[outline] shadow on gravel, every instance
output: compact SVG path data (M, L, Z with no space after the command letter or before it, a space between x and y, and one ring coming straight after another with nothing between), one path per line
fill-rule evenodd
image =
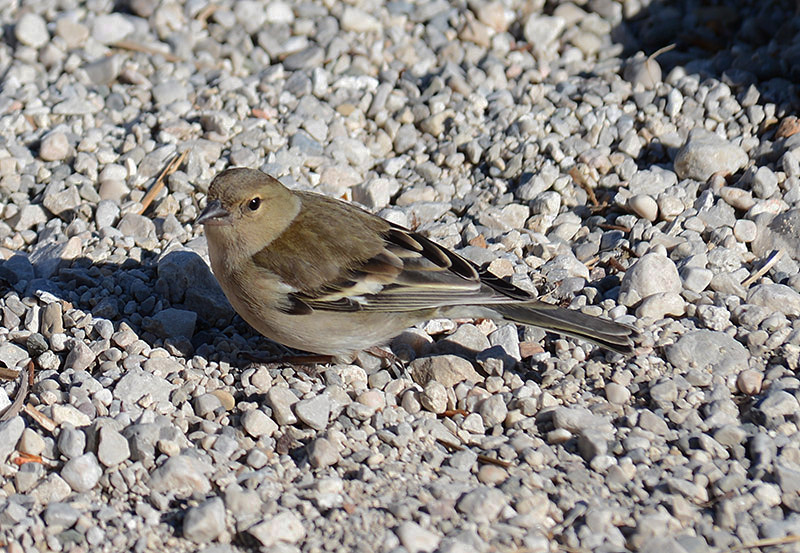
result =
M65 262L50 275L41 276L40 267L33 267L25 256L18 256L10 263L21 265L12 272L4 269L0 274L0 295L15 289L21 298L40 298L40 317L47 318L43 308L55 299L61 300L60 318L54 330L75 335L73 327L86 328L86 343L99 347L108 339L115 346L112 336L127 326L151 348L163 347L172 355L190 358L196 354L210 360L226 362L234 366L244 366L249 362L240 355L243 351L277 355L284 353L277 345L260 336L234 313L205 262L196 252L181 250L168 253L157 260L155 254L144 252L145 262L128 259L120 264L93 261L84 257ZM19 277L26 273L31 277L26 283ZM96 324L99 318L112 324ZM45 320L38 326L43 329L49 322ZM92 317L87 319L81 312ZM71 311L70 306L79 312Z
M714 78L726 83L737 97L746 94L751 85L755 86L763 102L773 102L787 112L800 108L800 98L797 85L800 81L800 43L796 39L800 30L800 18L795 0L741 0L734 2L721 2L717 0L657 0L626 19L612 31L612 38L625 47L625 55L632 56L639 50L649 56L661 50L674 45L672 49L659 54L657 60L662 69L664 77L676 66L683 66L688 74L698 73L702 79Z

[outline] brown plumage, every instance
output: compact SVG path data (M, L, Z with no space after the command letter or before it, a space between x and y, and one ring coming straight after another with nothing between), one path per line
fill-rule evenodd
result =
M274 178L256 170L237 168L221 172L210 185L207 207L197 221L205 226L213 272L236 311L263 335L285 345L310 352L333 355L349 354L387 341L409 326L436 317L458 317L489 318L526 324L592 341L603 347L625 353L632 351L634 330L628 326L541 302L526 292L475 266L468 260L418 234L391 223L350 204L313 193L289 190Z

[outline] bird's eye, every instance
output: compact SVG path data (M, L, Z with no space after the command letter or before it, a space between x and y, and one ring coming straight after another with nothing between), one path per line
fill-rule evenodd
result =
M251 199L248 203L248 208L252 211L257 211L261 204L261 199L257 197Z

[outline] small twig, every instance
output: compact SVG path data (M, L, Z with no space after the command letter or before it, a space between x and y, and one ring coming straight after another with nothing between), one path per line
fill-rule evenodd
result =
M178 169L185 159L189 151L187 148L184 152L174 157L162 172L154 183L142 199L142 207L139 212L140 216L144 213L158 194L163 188L167 177Z
M784 252L781 248L772 252L765 264L748 278L741 282L741 285L746 288L748 287L765 274L784 256Z
M479 462L486 464L490 464L498 466L505 468L509 468L513 464L510 462L495 458L482 454L478 454L477 458Z
M449 418L457 415L461 415L465 417L469 415L470 414L466 411L462 409L455 409L451 410L447 410L442 413L441 416Z
M43 428L49 432L53 432L58 425L51 419L36 409L30 404L26 404L24 408L25 413L27 414Z
M196 19L205 25L210 16L217 11L221 7L217 4L209 3L197 14Z
M4 411L0 417L0 423L11 419L16 416L22 409L23 404L27 396L30 387L29 380L29 374L33 374L33 361L29 361L26 367L22 368L19 372L20 382L15 398L11 405Z
M625 233L629 233L632 229L628 227L620 225L612 224L601 223L596 226L603 230L617 230L621 231Z
M788 536L773 538L767 538L759 540L758 541L738 546L730 550L732 552L741 551L758 548L767 547L772 547L774 546L800 542L800 535L790 535Z
M498 459L482 454L477 454L477 460L482 463L487 464L491 464L506 468L510 467L513 463ZM447 448L456 451L461 451L467 448L447 441L437 437L436 441Z
M615 269L619 272L626 272L627 268L620 263L617 259L612 257L607 260L608 265Z
M17 379L19 377L20 371L3 367L0 367L0 380L12 381Z
M584 175L579 171L577 167L572 167L568 172L569 174L578 185L586 191L589 200L593 206L597 207L601 207L601 206L595 194L593 189L589 185Z
M21 466L24 464L34 462L32 463L45 464L43 459L41 456L22 452L18 452L18 456L12 460L16 465Z
M648 60L652 60L664 53L665 53L672 50L677 46L673 43L665 46L657 50L648 56Z
M591 270L599 261L600 260L599 256L593 256L593 257L584 262L584 264L587 268Z
M128 40L122 40L111 44L112 47L154 55L161 55L167 62L176 62L183 61L181 58L171 53L149 46Z

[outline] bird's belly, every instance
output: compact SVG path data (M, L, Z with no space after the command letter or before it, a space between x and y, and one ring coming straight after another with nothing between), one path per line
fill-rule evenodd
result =
M309 314L289 314L279 309L277 303L268 303L257 298L269 298L269 295L257 292L268 287L264 275L248 281L249 286L244 286L243 281L238 275L228 274L228 278L218 279L226 296L237 313L249 324L264 336L286 346L308 352L334 356L351 354L375 345L383 344L410 326L433 317L433 312L388 313L382 312L341 312L316 310ZM212 255L212 269L222 269L225 265L214 267Z
M306 315L294 315L277 312L272 312L266 317L255 318L251 321L243 315L247 322L266 337L292 348L325 355L344 355L363 350L372 346L385 343L408 327L425 318L418 315L410 314L397 315L382 313L345 313L321 311Z

